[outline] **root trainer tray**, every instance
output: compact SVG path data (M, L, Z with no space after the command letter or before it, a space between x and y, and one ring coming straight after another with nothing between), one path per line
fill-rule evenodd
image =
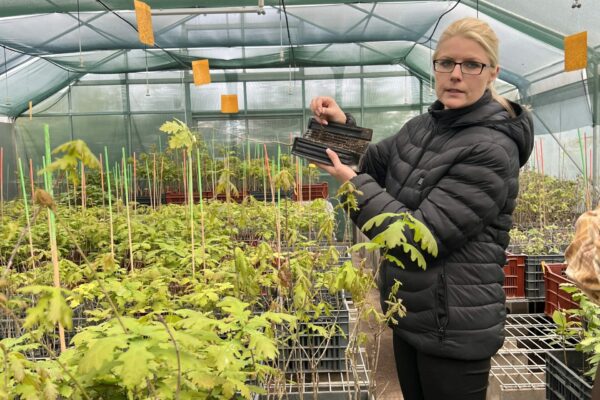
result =
M313 118L309 120L308 128L302 137L296 137L293 142L292 153L316 162L328 165L333 165L325 151L328 147L337 153L342 163L349 166L358 166L360 159L365 152L372 138L372 129L358 127L354 127L330 122L328 125L322 125Z

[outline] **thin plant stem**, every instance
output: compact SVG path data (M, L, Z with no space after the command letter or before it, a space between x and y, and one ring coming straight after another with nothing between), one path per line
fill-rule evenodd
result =
M35 223L39 214L40 209L36 209L31 219L31 223L26 226L22 229L16 244L11 253L11 255L6 266L5 267L3 273L3 277L6 277L11 268L13 262L19 247L23 239L29 230Z
M180 354L177 343L173 334L164 319L161 314L156 314L158 320L162 323L171 339L173 343L175 350L176 354L178 371L177 378L177 382L175 395L175 399L177 400L180 398L181 382L182 371L181 370L181 361Z

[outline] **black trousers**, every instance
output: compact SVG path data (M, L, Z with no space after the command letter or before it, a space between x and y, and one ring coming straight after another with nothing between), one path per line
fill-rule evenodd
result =
M473 361L468 361L436 357L421 353L394 333L393 341L396 366L402 392L405 400L485 400L491 363L491 358Z
M598 367L596 371L596 372L592 389L592 395L591 400L600 400L600 367Z

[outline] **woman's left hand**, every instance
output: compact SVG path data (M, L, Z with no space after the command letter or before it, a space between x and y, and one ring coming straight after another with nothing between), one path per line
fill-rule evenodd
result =
M327 149L326 152L333 164L333 166L317 163L316 165L328 173L341 183L344 183L353 177L357 175L355 171L348 166L342 164L337 154L332 149Z

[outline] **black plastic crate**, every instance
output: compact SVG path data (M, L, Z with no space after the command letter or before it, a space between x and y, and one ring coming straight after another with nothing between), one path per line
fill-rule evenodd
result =
M277 360L277 367L283 371L306 372L311 372L315 371L322 372L329 372L342 371L346 370L347 363L345 353L347 346L334 346L329 344L321 347L305 347L303 346L280 348Z
M160 199L158 201L153 197L151 198L150 196L146 195L140 195L135 198L136 202L140 205L144 205L148 206L152 205L152 203L162 204L166 204L166 196L164 193L160 195Z
M545 295L544 276L541 266L542 262L551 263L564 262L564 254L554 254L552 255L527 255L525 263L526 266L525 271L525 296L529 299L539 300L544 299Z
M321 292L319 301L326 302L333 308L327 313L322 313L317 317L308 313L309 321L300 321L298 325L298 335L286 341L280 345L278 358L275 363L277 367L287 372L309 371L330 372L346 370L346 360L345 351L348 345L349 326L350 322L349 310L342 293L332 295L327 292ZM337 329L328 336L323 336L317 331L310 329L309 324L329 330L335 325ZM281 332L281 336L289 334Z
M566 350L566 354L567 364L564 363L564 354L563 350L559 350L546 353L546 400L591 400L592 385L582 375L581 368L585 365L584 354L575 350Z

